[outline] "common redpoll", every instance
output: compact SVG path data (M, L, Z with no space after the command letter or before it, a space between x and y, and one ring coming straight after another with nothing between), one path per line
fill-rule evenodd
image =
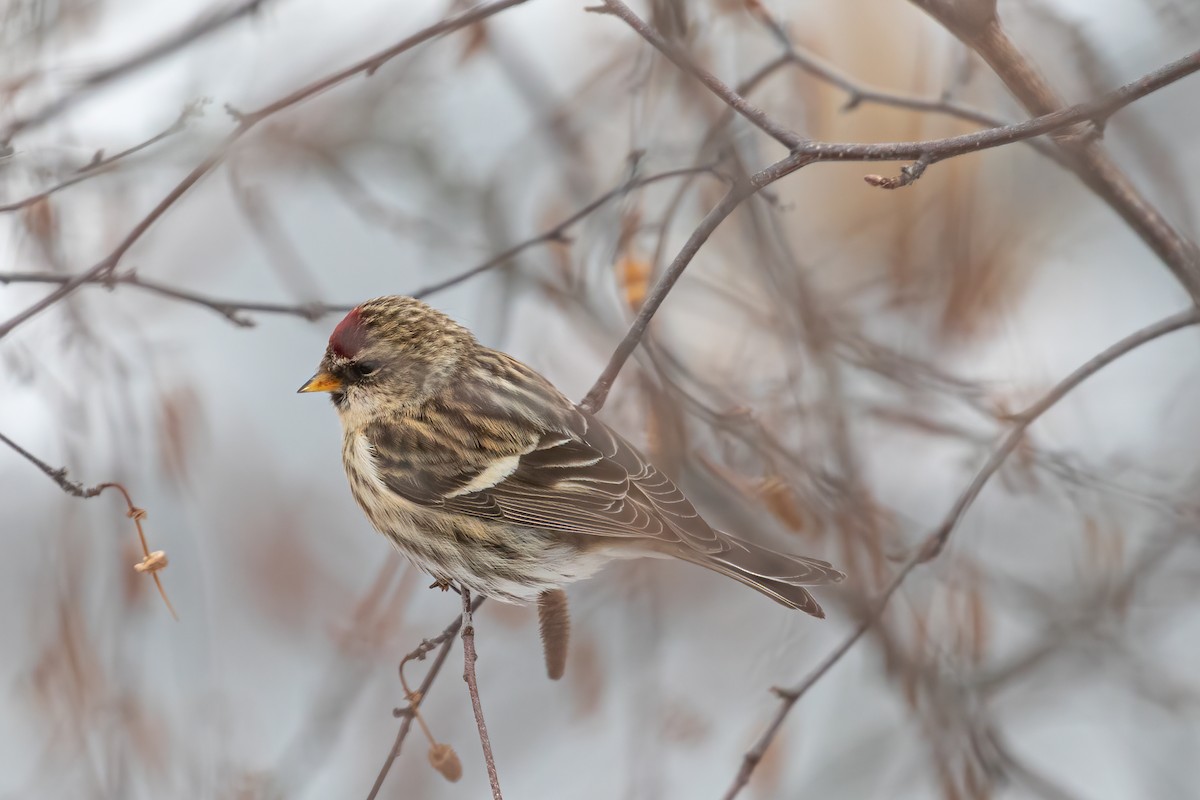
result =
M785 605L822 618L824 612L804 586L836 583L845 576L825 561L780 553L710 527L675 485L620 436L572 402L535 371L507 355L479 344L471 333L440 312L413 298L391 295L355 307L334 329L318 372L298 391L330 393L343 427L343 460L353 495L374 526L419 567L444 585L455 583L484 596L511 602L535 600L543 593L591 575L610 559L646 556L677 557L738 580Z

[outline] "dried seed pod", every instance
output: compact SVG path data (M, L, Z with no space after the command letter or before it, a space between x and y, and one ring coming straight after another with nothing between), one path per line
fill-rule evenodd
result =
M456 782L462 777L462 768L461 763L455 751L451 745L443 743L434 743L428 752L428 761L448 782Z
M137 572L144 573L148 572L152 573L165 568L168 564L168 560L164 551L158 550L152 552L147 555L139 562L134 564L133 567Z
M539 626L548 677L557 681L564 673L568 653L569 633L569 616L567 596L563 590L551 590L542 593L539 598L538 605Z

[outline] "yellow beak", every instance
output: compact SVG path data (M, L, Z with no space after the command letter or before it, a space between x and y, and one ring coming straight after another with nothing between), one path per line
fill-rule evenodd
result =
M303 385L298 389L298 393L319 392L333 392L341 389L343 385L341 380L332 374L323 371L319 371Z

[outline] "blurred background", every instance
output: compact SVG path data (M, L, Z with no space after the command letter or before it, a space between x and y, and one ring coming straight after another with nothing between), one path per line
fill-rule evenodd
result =
M433 590L370 528L346 490L336 415L323 399L294 393L313 372L340 309L377 295L431 290L426 299L582 399L648 291L730 180L785 155L615 17L584 13L582 3L529 0L267 117L225 148L239 118L466 7L442 2L10 0L0 3L0 319L7 320L108 255L194 167L215 152L223 159L134 242L106 285L86 285L0 339L0 432L86 485L120 480L146 513L147 538L171 560L160 576L180 619L173 620L147 577L131 569L142 555L120 498L73 499L10 448L0 446L0 798L366 798L396 736L400 657L455 618L459 598ZM711 521L781 549L827 558L850 574L845 585L817 592L830 618L814 621L705 571L669 562L619 564L569 590L574 626L566 677L547 681L532 610L489 603L476 615L479 681L502 785L508 798L720 798L778 705L769 687L796 684L854 630L871 598L948 511L1010 426L1007 420L1104 347L1188 305L1187 295L1144 243L1072 173L1026 143L937 163L915 185L889 193L862 181L868 173L897 174L900 164L815 164L771 186L720 226L669 297L601 414L676 478ZM1200 798L1200 627L1198 530L1200 374L1194 329L1135 350L1091 379L1036 422L933 562L915 569L876 626L800 700L745 791L756 798ZM830 141L906 141L978 129L945 110L971 108L1002 121L1028 117L992 71L935 22L904 0L650 0L634 10L730 85L746 82L749 99L803 136ZM1090 99L1196 48L1200 11L1189 0L1002 0L1007 31L1069 102ZM1199 233L1200 83L1186 79L1132 105L1109 121L1104 144L1151 201L1189 238ZM378 794L390 798L486 797L487 779L456 649L422 707L432 732L463 760L462 782L449 784L426 763L427 742L414 730ZM941 108L907 108L863 99L868 88ZM438 284L489 262L482 272L445 289Z

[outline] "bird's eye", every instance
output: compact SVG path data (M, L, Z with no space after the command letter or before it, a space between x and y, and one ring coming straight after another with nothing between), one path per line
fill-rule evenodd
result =
M365 361L353 363L350 367L350 371L355 379L360 379L372 375L378 371L380 365L377 362Z

